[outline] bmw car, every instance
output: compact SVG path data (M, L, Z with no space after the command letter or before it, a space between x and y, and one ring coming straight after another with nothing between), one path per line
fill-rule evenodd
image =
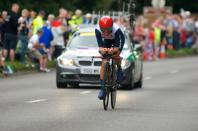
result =
M93 84L98 84L100 79L99 74L100 76L100 71L101 59L99 58L91 58L94 56L100 56L99 52L98 51L98 46L97 41L95 36L94 27L88 27L86 28L82 28L75 32L69 41L66 48L62 54L57 58L56 75L56 82L57 88L61 88L68 87L68 85L74 87L78 87L80 83ZM125 37L125 43L123 49L121 53L122 60L122 64L121 64L125 78L123 82L122 83L122 87L127 87L125 88L131 89L135 87L142 87L143 68L142 55L142 50L140 45L134 45L131 40L130 38L130 34L128 30L123 30Z

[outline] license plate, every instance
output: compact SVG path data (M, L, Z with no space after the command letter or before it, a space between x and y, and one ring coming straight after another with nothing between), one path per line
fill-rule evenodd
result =
M98 69L86 68L82 68L81 70L81 74L100 74L100 70Z

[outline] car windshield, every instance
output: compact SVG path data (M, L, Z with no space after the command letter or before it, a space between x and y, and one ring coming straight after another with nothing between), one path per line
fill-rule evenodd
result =
M70 42L69 47L69 48L73 49L80 48L88 48L92 47L97 48L98 46L97 41L95 35L77 35L73 37ZM128 48L128 44L126 43L125 42L123 49L127 49Z
M69 47L73 49L80 48L94 47L98 47L97 41L95 37L96 36L82 36L78 35L78 36L73 37L71 41L70 40L70 44Z

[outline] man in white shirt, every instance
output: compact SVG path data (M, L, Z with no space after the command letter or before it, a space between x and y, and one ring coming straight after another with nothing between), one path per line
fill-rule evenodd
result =
M42 50L40 49L44 48L44 45L39 42L39 38L42 36L43 32L43 30L41 29L39 29L36 34L35 34L30 38L28 46L29 49L32 57L38 59L39 61L40 67L40 71L45 72L50 72L50 70L46 68L47 60L47 54L41 52Z

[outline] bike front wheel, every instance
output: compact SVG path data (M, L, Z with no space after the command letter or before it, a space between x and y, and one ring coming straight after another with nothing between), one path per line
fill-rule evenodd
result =
M105 85L106 95L104 99L103 100L103 104L104 110L107 110L108 108L109 99L110 89L109 87L110 83L110 68L109 63L104 63L106 64L105 67L105 79L104 77L105 81Z
M103 100L103 104L104 110L107 110L108 109L109 97L109 92L107 88L106 93L106 95L104 99Z
M112 109L115 109L116 101L117 93L117 89L112 89L111 94L111 105Z

